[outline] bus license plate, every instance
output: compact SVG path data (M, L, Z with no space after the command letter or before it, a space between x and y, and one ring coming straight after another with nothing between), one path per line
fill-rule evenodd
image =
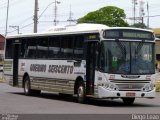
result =
M126 96L129 97L135 97L135 93L126 93Z

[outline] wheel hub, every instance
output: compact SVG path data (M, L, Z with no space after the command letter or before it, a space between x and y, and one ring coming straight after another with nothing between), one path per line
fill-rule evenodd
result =
M80 86L78 89L78 95L81 99L83 97L84 93L83 86Z

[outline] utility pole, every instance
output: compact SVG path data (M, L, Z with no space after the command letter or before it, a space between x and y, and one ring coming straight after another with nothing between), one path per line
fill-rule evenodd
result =
M135 15L136 9L135 4L135 0L134 1L133 5L134 3L133 13L134 11L134 25L135 23Z
M54 11L54 24L56 27L57 23L57 4L60 4L60 2L56 0L55 0L54 4L55 2Z
M136 17L136 10L137 0L132 0L133 4L133 21L135 22L133 22L135 25Z
M147 0L147 11L148 17L147 22L147 26L149 29L149 5Z
M6 23L6 27L5 34L5 38L7 36L8 26L8 21L9 9L9 0L8 0L7 5L7 10Z
M142 24L145 22L143 21L145 13L144 12L144 5L146 3L142 0L138 1L140 2L139 5L140 3L139 13L139 17Z
M66 21L69 21L69 24L70 26L72 21L73 22L72 16L73 14L71 10L71 4L70 6L69 19Z
M38 19L38 0L35 0L35 4L34 13L34 19L33 17L34 23L34 33L37 33L37 29Z
M16 29L18 34L19 34L19 26L14 26L10 25L9 27Z

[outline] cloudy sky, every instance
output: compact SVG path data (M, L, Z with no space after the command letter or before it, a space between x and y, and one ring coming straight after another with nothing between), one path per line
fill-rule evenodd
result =
M127 16L127 18L129 18L133 17L133 4L132 0L59 0L60 2L61 3L56 6L58 7L57 14L58 25L67 25L71 24L67 21L69 18L69 14L71 9L72 16L71 16L73 20L77 20L78 18L82 17L88 13L89 12L97 10L100 8L107 6L116 6L120 8L124 9ZM8 26L19 26L20 28L20 33L29 33L33 32L33 24L34 4L34 0L10 0L9 15L9 17ZM54 3L52 3L56 0L39 0L39 9L38 13L40 17L41 14L41 17L39 19L38 28L38 32L41 32L54 25L53 21L54 19ZM147 24L147 15L148 17L147 10L147 1L148 1L149 7L150 22L149 26L153 28L155 28L160 27L160 2L159 0L143 0L144 2L144 6L143 4L145 16L144 19L144 23ZM0 33L2 34L6 33L5 32L6 14L7 0L0 0ZM9 34L16 34L17 32L14 28L8 27L8 35ZM136 6L136 16L139 16L139 1L141 0L137 0L138 4ZM125 19L127 20L129 24L133 24L133 21L129 19ZM46 11L43 13L44 9ZM75 24L75 22L70 23Z

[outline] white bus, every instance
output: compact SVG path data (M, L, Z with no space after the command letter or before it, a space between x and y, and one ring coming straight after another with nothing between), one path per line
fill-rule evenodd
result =
M66 94L71 94L77 97L78 102L84 102L88 97L105 99L108 98L114 99L115 98L121 98L125 104L133 104L136 97L137 98L155 98L155 87L154 83L155 77L155 39L153 31L135 28L119 27L109 27L99 24L78 24L74 26L60 27L51 28L45 33L39 33L23 35L9 36L6 39L5 51L4 74L10 85L17 87L24 88L25 95L40 94L41 91L48 91Z

